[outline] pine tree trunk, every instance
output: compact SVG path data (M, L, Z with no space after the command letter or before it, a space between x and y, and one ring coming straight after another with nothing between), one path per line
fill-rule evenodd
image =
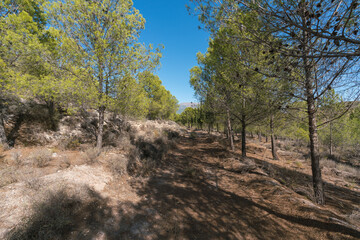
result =
M242 157L246 157L246 126L245 115L242 115L241 123L242 127L242 131L241 135L242 139Z
M105 110L105 106L101 106L98 110L99 116L98 130L97 137L97 148L100 149L102 148L103 132L104 122Z
M227 125L229 137L231 150L233 151L235 150L234 143L234 139L233 134L234 136L231 124L230 113L229 109L227 109Z
M329 149L331 157L333 154L333 146L332 131L332 122L330 122L330 144Z
M279 156L278 158L276 147L274 134L273 117L273 116L272 114L270 118L270 122L271 138L271 145L272 155L274 160L279 160Z
M227 123L225 122L223 123L224 129L224 135L225 133L227 140L229 137L229 130L227 126Z
M3 103L4 101L0 95L0 144L6 148L8 145L8 143L5 129L4 118L4 105ZM2 94L1 90L0 93L1 94Z
M5 129L3 116L2 111L2 109L0 109L0 144L6 147L7 147L7 139Z
M50 123L50 127L52 131L56 131L58 130L58 126L55 119L55 113L56 111L54 101L50 101L48 104L49 117Z
M310 72L310 68L307 64L307 60L305 57L304 61L305 65L305 82L307 102L308 117L309 127L310 152L311 164L312 168L313 184L315 199L316 203L321 205L325 205L324 191L322 178L321 174L320 163L318 139L316 121L316 114L314 94L314 84Z
M25 115L22 113L20 113L17 117L15 121L15 123L13 127L8 135L7 140L8 138L8 144L10 147L14 147L15 145L16 138L18 137L18 133L24 120L25 120Z
M323 183L321 175L320 163L320 159L318 151L318 138L316 126L316 121L314 103L313 99L309 100L311 101L308 100L308 109L309 127L310 149L310 153L312 166L313 184L315 199L317 203L322 205L325 204L324 194Z
M262 135L260 131L258 134L258 139L261 144L262 141Z

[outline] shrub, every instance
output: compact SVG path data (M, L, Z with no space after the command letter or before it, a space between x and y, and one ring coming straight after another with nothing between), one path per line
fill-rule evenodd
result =
M119 155L115 155L117 156L113 156L108 159L107 164L111 171L116 175L122 176L123 175L127 173L127 168L128 160L125 156Z
M128 160L127 170L130 175L141 176L147 176L151 174L161 162L164 158L168 150L168 146L163 138L156 139L154 143L149 142L144 140L145 139L140 138L136 143L134 148L130 150L127 156Z
M18 166L22 165L22 162L20 156L21 158L21 152L19 151L15 151L11 153L11 157L14 162L15 165Z
M341 159L340 155L336 154L330 154L332 155L328 154L327 157L330 161L331 160L339 162Z
M214 143L216 139L216 137L212 135L211 135L207 137L206 142L207 143Z
M71 166L71 161L70 160L67 156L63 156L61 159L61 165L65 168L67 168Z
M296 168L303 168L303 166L301 162L297 161L295 163Z
M135 176L148 176L152 173L156 166L156 161L150 157L146 157L139 152L141 151L137 148L133 148L135 149L131 149L127 156L128 158L127 170L130 175Z
M103 146L107 146L118 147L120 142L121 137L119 132L114 130L109 130L105 132L103 138Z
M285 150L288 151L292 150L292 147L288 144L287 143L284 147Z
M75 138L70 138L67 142L65 146L65 149L70 150L75 150L79 148L80 147L80 143L79 139Z
M180 134L178 132L169 130L167 133L167 138L170 140L174 139L178 139L180 136Z
M120 137L119 136L118 143L118 148L122 150L129 150L132 146L130 138L130 135L129 134L125 134Z
M14 167L9 167L11 168L0 169L0 187L7 186L5 185L11 184L17 182L18 182L18 178L16 174L16 168Z
M190 139L196 139L197 135L195 132L191 132L190 135Z
M101 153L101 151L97 148L90 148L85 151L86 158L86 162L90 164L91 164L95 163L97 159Z
M41 149L37 151L30 156L31 161L34 166L42 168L42 167L46 167L48 165L52 158L52 153L50 150L46 149Z

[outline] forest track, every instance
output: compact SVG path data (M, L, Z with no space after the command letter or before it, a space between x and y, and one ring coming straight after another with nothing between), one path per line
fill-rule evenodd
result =
M331 175L324 174L327 204L323 207L312 203L311 168L307 162L302 161L300 167L286 155L280 156L281 160L277 161L271 160L268 149L253 139L248 140L248 157L243 159L239 150L233 152L226 149L227 140L219 135L209 135L203 131L184 132L178 139L175 147L168 151L160 166L152 168L152 173L149 177L114 176L106 166L107 157L92 165L82 163L80 152L71 152L71 167L58 171L61 161L56 157L47 168L37 169L43 173L34 180L15 183L0 188L0 192L6 201L0 202L0 208L3 213L0 222L0 237L10 230L21 225L26 213L23 209L39 206L38 202L30 201L34 195L44 200L23 229L26 237L47 227L42 225L42 219L51 220L50 234L56 234L45 239L90 239L98 240L135 239L153 240L160 239L297 239L360 239L360 191L354 187L344 187L344 180L335 174ZM62 216L71 227L62 228L59 233L58 224L64 222ZM64 184L56 179L62 179L75 185L70 189L68 183ZM53 183L65 185L60 189L53 187ZM236 148L240 149L240 143L235 141ZM82 183L77 186L74 177ZM23 153L32 149L22 149ZM11 237L7 239L27 239ZM52 194L47 196L48 188ZM20 214L14 215L14 209ZM116 153L108 153L109 157ZM67 152L60 152L61 156ZM29 201L22 200L27 197Z
M303 185L308 184L311 176L275 165L268 161L254 158L259 168L258 172L237 173L223 168L221 162L228 158L235 158L240 159L240 152L230 152L222 147L217 141L212 142L205 132L198 131L181 139L176 149L172 150L168 156L165 164L151 177L146 182L134 181L133 186L143 200L137 203L134 207L139 224L139 230L135 232L137 238L144 239L359 239L360 235L358 223L349 223L341 213L346 209L336 209L340 204L331 204L335 202L341 202L340 206L351 208L359 207L359 192L344 189L329 185L326 189L330 205L320 206L314 204L304 196L297 193L276 178L276 174L267 173L265 168L280 171L284 174L297 175L294 179L303 181ZM134 237L134 230L127 238ZM133 216L127 216L128 219L134 219ZM264 155L260 151L259 156Z

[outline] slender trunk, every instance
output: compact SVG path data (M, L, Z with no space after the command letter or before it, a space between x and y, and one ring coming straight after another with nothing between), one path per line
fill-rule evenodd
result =
M258 139L261 144L262 141L262 135L260 131L258 134Z
M220 124L216 123L217 132L219 132L219 125Z
M246 157L246 123L245 116L243 113L241 121L242 129L241 138L242 136L242 157Z
M0 144L4 146L5 147L7 147L7 139L5 129L3 116L2 111L2 109L0 109Z
M323 184L322 178L321 176L320 161L318 150L318 138L316 126L316 119L315 114L314 101L311 97L311 99L308 99L308 109L309 127L310 149L310 153L312 166L313 184L314 189L315 199L317 203L322 205L325 204Z
M101 106L98 110L99 116L98 130L97 137L97 148L100 149L102 148L103 133L104 121L105 110L105 106Z
M50 127L52 131L57 131L58 129L58 128L55 118L55 113L56 111L54 101L50 101L48 104L49 117L50 123Z
M236 150L235 149L234 145L234 141L233 132L231 124L230 113L229 109L227 109L227 124L228 132L230 140L230 146L232 151Z
M332 131L332 122L330 122L330 146L329 147L330 155L333 155L333 146Z
M268 141L268 135L266 135L265 138L266 144Z
M208 127L208 134L212 133L211 132L211 126L209 122Z
M19 130L25 118L25 115L21 113L16 117L15 123L9 134L7 138L8 139L8 143L10 147L14 147L15 146L15 142L18 135Z
M103 141L103 131L105 114L105 110L106 108L104 104L104 94L107 95L108 93L108 79L104 79L103 70L103 56L99 55L101 56L98 56L99 70L98 78L99 82L98 90L99 98L99 106L100 104L98 111L99 114L98 123L97 142L96 147L100 150L101 150Z
M316 204L317 203L321 205L325 204L324 192L323 183L321 175L319 151L318 139L316 121L316 114L314 94L314 86L313 80L311 76L311 68L308 64L306 57L304 57L305 69L305 82L307 102L308 117L309 127L310 153L311 163L312 167L313 185Z
M279 160L277 153L274 134L273 118L274 118L272 114L270 118L270 122L271 138L271 145L272 155L274 160Z

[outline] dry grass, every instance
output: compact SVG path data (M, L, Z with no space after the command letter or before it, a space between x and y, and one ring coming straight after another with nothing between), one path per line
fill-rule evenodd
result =
M30 179L25 181L27 188L32 190L36 191L40 190L43 186L43 183L41 179L39 178L32 178Z
M19 181L18 177L16 173L16 167L7 167L9 168L0 169L0 187L2 187Z
M6 159L5 161L5 153L6 147L1 144L0 145L0 163L5 163Z
M66 137L58 144L58 148L62 150L78 150L80 148L81 144L80 139L77 137L68 137L70 136Z
M127 170L128 160L125 156L121 155L114 155L116 156L111 156L107 161L107 165L110 170L117 176L121 176L127 173Z
M9 240L23 240L68 239L93 239L94 233L90 231L94 228L92 226L101 226L101 217L105 217L101 200L100 197L90 190L83 188L81 193L69 193L65 188L58 191L41 193L43 195L40 201L34 202L30 207L31 214L18 224L16 228L9 232L6 237Z
M341 163L337 163L336 161L328 159L321 159L320 163L321 165L321 167L325 167L330 169L334 169L338 170L342 172L345 172L351 175L355 176L359 176L360 174L360 169L346 164Z
M60 165L64 167L65 168L69 168L71 166L71 162L69 158L67 156L63 156L61 159L61 161Z
M355 167L344 164L341 164L341 163L337 165L337 169L341 171L344 171L351 174L352 175L356 176L360 176L360 169Z
M21 166L23 163L21 157L21 151L15 151L11 153L11 158L15 165L17 166Z
M354 224L355 225L356 225L360 224L360 208L353 210L351 214L350 214L346 217L349 221L350 222Z
M127 134L124 134L118 138L117 148L120 150L127 151L132 147L131 141L130 139L130 135L126 133Z
M320 162L321 167L334 168L336 168L337 164L335 161L327 159L321 159Z
M49 162L52 160L52 152L48 149L40 149L35 152L31 154L30 159L33 166L41 168L48 166Z
M92 164L96 162L101 153L101 151L97 148L90 148L85 151L86 158L86 162L89 164Z

